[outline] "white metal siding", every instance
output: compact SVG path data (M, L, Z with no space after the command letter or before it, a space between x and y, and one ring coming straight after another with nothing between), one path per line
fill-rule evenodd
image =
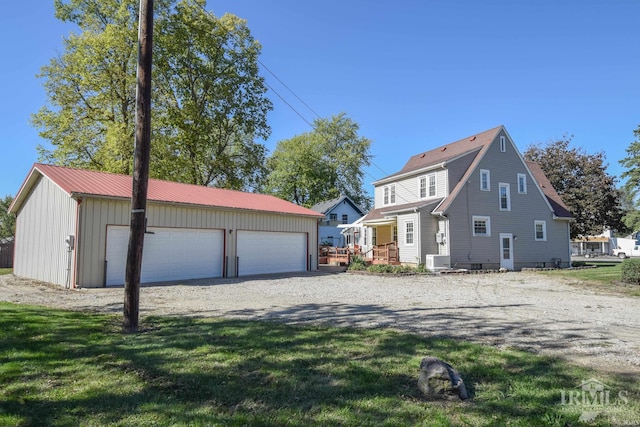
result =
M256 231L239 230L237 234L238 275L242 276L254 274L270 273L293 272L305 271L307 263L307 239L305 233L291 233Z
M141 283L202 278L221 277L223 272L224 235L222 230L191 229L149 228L148 231L155 234L145 234L141 275ZM124 283L129 237L129 226L110 226L107 230L106 258L107 262L106 285L120 285Z
M67 272L69 260L75 254L67 252L65 242L66 236L75 234L75 224L76 202L55 184L47 178L41 178L25 201L17 215L14 263L13 272L18 276L31 278L55 284L64 285L71 279ZM73 268L73 258L70 266Z

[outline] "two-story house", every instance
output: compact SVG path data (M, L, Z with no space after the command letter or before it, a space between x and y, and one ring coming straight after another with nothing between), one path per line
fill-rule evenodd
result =
M344 247L354 243L345 241L349 237L341 233L341 225L349 224L361 218L365 213L362 208L352 201L348 196L342 195L342 196L329 200L321 202L309 208L325 216L319 223L319 238L320 244L339 247Z
M525 267L557 266L570 267L570 245L569 222L572 216L538 165L524 160L504 127L500 126L473 136L412 156L400 171L375 182L374 207L361 221L362 225L370 228L367 244L376 247L395 241L397 261L404 264L426 263L428 268L499 269L518 270Z

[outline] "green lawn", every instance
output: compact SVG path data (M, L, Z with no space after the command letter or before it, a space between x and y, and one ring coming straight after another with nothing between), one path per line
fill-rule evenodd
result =
M636 297L640 296L640 286L621 283L621 262L612 262L590 261L585 263L588 266L595 266L596 268L577 269L573 270L569 269L564 269L540 272L542 274L553 277L565 279L567 283L589 288L596 290Z
M0 268L0 275L12 274L12 269L10 268Z
M583 407L560 404L563 391L567 395L584 381L594 377L611 387L611 395L625 389L628 399L627 405L609 406L593 425L629 424L640 410L640 384L525 352L505 350L439 338L426 338L385 329L365 330L326 327L290 326L268 322L190 318L158 317L142 319L142 333L129 335L121 333L121 316L100 315L0 303L0 425L44 425L65 426L88 425L169 425L278 426L289 425L320 426L406 426L420 425L435 426L502 426L577 425ZM474 398L462 404L425 401L416 387L419 362L426 355L441 357L459 369Z

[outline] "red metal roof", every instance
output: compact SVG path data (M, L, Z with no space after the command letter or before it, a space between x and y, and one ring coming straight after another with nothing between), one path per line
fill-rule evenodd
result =
M278 198L274 196L179 183L154 179L149 179L147 201L224 208L318 217L323 215L309 209ZM90 196L131 199L132 189L132 176L124 175L35 163L9 210L15 213L26 196L31 186L35 184L34 175L39 174L47 177L72 197Z

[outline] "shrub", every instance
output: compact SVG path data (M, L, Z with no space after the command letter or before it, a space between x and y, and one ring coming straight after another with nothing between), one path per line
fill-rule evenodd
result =
M621 268L621 278L623 282L635 284L640 284L640 259L628 259L623 262Z
M365 270L367 269L367 265L365 260L361 257L356 255L351 258L351 261L348 268L350 270L359 270L357 271Z

